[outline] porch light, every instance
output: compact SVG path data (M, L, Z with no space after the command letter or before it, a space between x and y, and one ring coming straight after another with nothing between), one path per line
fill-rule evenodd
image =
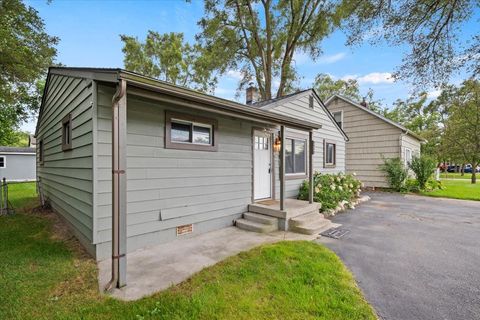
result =
M274 144L273 147L274 153L278 154L280 152L281 144L281 139L279 134L277 134L275 138Z

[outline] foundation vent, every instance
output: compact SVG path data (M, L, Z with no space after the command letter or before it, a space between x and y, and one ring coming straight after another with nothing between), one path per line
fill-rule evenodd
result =
M185 225L177 226L176 229L177 236L179 236L192 233L193 231L193 224L187 224L189 225Z

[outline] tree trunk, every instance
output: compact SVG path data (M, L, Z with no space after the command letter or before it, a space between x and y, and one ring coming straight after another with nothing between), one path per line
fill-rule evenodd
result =
M473 168L472 166L472 171L471 182L472 184L476 184L476 169L478 165L478 163L476 163L472 164Z
M462 164L461 167L461 176L465 176L464 175L465 164Z

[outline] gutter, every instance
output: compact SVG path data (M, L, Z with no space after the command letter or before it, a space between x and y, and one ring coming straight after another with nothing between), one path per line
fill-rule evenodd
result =
M126 95L127 83L124 79L119 79L117 90L112 99L112 273L110 282L106 285L105 290L108 291L114 288L120 288L126 285L126 106Z

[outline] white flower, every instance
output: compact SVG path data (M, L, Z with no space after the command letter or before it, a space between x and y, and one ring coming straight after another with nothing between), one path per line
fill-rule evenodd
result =
M338 188L340 191L344 191L343 190L342 186L338 186Z
M320 192L320 188L318 187L316 187L315 190L316 193L319 193Z
M356 172L353 172L352 175L355 176L357 175Z
M333 183L331 186L331 190L335 190L336 187Z

